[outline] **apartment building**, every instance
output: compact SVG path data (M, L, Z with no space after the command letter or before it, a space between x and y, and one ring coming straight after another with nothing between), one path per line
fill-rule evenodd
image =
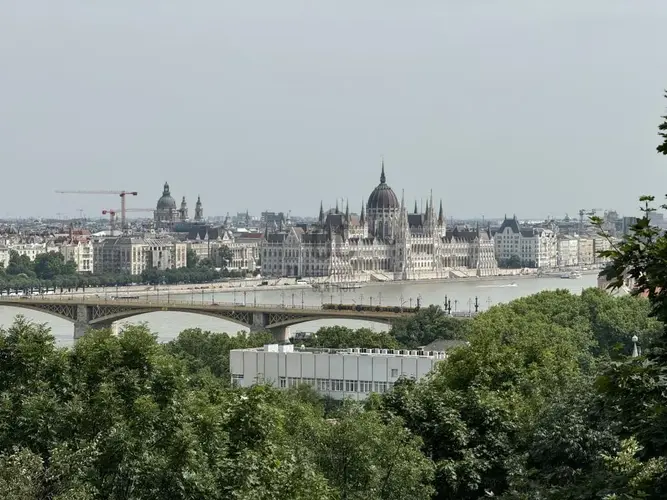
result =
M578 260L579 242L578 238L568 235L559 235L557 239L557 266L562 267L576 266L579 264Z
M62 244L59 248L60 253L62 254L66 262L73 261L76 265L78 273L94 273L93 243L90 241L74 241L72 242Z
M521 228L515 214L511 219L505 218L499 229L494 235L496 258L499 264L517 258L523 267L546 268L552 268L557 266L558 245L556 235L552 230L543 228Z
M185 267L187 263L187 244L164 238L147 239L123 236L123 237L103 239L93 243L93 259L96 272L102 274L125 273L136 275L141 274L144 270L156 268L161 270Z

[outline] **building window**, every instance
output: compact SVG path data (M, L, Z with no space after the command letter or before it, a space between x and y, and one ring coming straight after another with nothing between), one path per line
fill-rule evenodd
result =
M315 388L315 379L311 378L303 378L301 381L302 384L305 385Z
M232 385L242 385L243 379L244 378L242 374L232 374L231 379L232 377Z
M382 393L386 392L387 388L387 382L375 382L374 385L374 392L378 393Z
M317 379L317 389L320 391L329 391L331 386L330 381L329 379Z
M398 377L398 369L394 368L392 368L391 371L391 377Z
M331 382L331 390L337 392L342 392L344 389L344 381L339 379L333 379L329 382Z
M358 381L346 380L345 383L345 391L348 392L358 392Z
M284 377L280 377L279 382L279 387L282 388L286 388L287 386L286 378Z
M372 389L373 383L370 381L359 381L359 392L363 393L367 393L372 392L373 388Z

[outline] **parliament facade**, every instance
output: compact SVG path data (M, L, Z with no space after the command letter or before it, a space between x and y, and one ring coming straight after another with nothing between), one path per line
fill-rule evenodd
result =
M387 184L383 161L379 184L371 193L359 216L351 215L348 206L342 212L338 207L325 213L321 204L318 224L310 226L301 225L266 228L260 251L262 275L278 277L329 277L331 282L409 280L494 275L498 273L493 237L488 228L455 228L447 230L441 201L437 214L431 194L424 210L419 214L416 204L413 211L408 211L402 196L400 201L391 187Z

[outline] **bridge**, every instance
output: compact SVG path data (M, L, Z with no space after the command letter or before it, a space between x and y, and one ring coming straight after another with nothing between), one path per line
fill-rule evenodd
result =
M287 340L290 326L305 322L322 319L340 319L363 320L388 324L399 318L411 316L411 312L324 309L318 306L289 307L284 305L257 305L202 303L198 304L156 299L152 297L144 299L121 299L113 300L98 297L50 296L33 296L11 297L0 297L0 305L21 308L43 312L68 320L74 324L74 339L78 339L90 329L101 329L111 327L112 323L134 316L151 312L168 311L202 314L229 321L248 328L252 331L270 331L277 341Z

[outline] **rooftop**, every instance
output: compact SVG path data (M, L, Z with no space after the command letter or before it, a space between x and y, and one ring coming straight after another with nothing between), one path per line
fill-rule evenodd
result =
M347 356L365 356L388 357L418 357L436 359L446 359L446 353L442 351L406 350L378 349L353 348L341 349L313 348L300 348L290 344L267 344L262 347L256 348L239 349L236 351L289 353L305 355L318 354L340 355Z

